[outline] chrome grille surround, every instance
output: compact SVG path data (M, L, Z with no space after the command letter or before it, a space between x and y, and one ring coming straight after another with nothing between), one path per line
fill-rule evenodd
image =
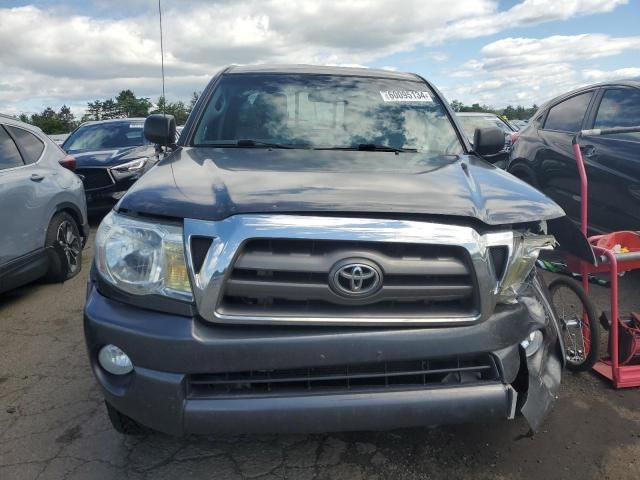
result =
M478 322L489 317L495 308L497 291L500 281L495 274L488 247L507 247L509 260L512 255L513 231L492 232L482 235L471 227L409 220L392 220L373 218L353 218L272 214L248 215L242 214L219 221L184 219L184 232L186 256L194 297L200 316L206 320L219 323L252 324L281 324L407 326L463 325ZM467 251L473 268L479 295L479 314L460 316L429 316L422 318L396 316L363 318L327 316L301 316L233 315L221 313L219 307L223 294L225 281L243 244L251 239L291 239L405 243L462 247ZM190 240L195 237L208 237L213 239L199 271L195 272Z

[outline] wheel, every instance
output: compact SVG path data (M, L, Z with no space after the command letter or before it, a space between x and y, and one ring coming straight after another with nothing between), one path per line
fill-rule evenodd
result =
M560 277L553 280L549 285L549 289L551 300L559 321L564 341L567 364L567 368L573 371L585 371L590 369L599 358L600 342L600 334L599 323L594 304L586 295L581 285L573 279Z
M539 186L537 181L535 172L530 167L523 163L517 163L511 167L509 167L508 172L532 186L537 189Z
M77 223L73 217L65 212L60 212L53 217L49 225L46 236L46 247L48 252L49 262L49 266L46 278L52 282L63 282L73 277L79 273L81 269L82 257L82 240Z
M119 433L126 435L142 435L149 432L148 429L131 418L121 413L108 403L105 401L108 417L114 429Z

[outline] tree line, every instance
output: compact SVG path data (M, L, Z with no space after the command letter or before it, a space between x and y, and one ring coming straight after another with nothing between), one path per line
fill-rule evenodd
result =
M171 102L160 96L154 105L148 97L137 97L132 90L128 89L120 92L116 97L103 100L99 99L88 103L86 113L80 118L75 117L68 106L64 105L57 111L50 107L46 107L42 112L29 115L25 113L19 115L20 120L38 127L48 134L60 134L70 132L83 122L122 118L145 117L154 113L164 113L172 115L176 118L177 126L185 123L188 116L199 97L200 92L193 92L191 100L187 103L181 101Z
M470 112L493 113L505 117L510 120L518 119L521 120L527 120L535 114L539 107L535 103L530 107L526 107L519 105L515 107L511 105L501 109L495 109L487 105L476 103L469 105L465 105L461 102L457 100L454 100L449 103L452 109L457 112Z

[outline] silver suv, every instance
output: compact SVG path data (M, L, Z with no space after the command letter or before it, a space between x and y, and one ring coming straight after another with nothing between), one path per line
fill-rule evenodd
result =
M4 115L0 116L0 293L43 277L51 281L65 281L80 272L82 249L89 233L84 187L78 176L73 173L75 159L67 155L39 129Z

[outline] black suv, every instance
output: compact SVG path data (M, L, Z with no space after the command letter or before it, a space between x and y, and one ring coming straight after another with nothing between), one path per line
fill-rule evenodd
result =
M195 106L176 146L174 118L155 114L144 123L147 139L174 150L131 188L99 227L85 310L85 331L91 365L104 393L111 422L121 432L133 432L140 424L170 433L362 430L515 417L521 411L535 429L555 401L564 360L563 347L546 288L533 267L540 250L553 247L554 239L578 252L591 253L573 224L556 204L527 184L485 162L478 154L495 154L504 147L504 132L491 128L476 130L473 151L445 100L433 85L417 75L376 70L302 66L277 67L261 66L229 67L214 77Z
M572 149L572 139L579 130L640 126L640 80L629 80L588 86L561 96L549 102L536 113L528 126L521 131L511 153L508 171L539 189L558 203L572 219L578 222L580 217L580 186L577 168ZM589 228L594 232L606 232L624 230L640 230L640 137L640 133L622 133L608 136L584 136L580 140L589 182Z

